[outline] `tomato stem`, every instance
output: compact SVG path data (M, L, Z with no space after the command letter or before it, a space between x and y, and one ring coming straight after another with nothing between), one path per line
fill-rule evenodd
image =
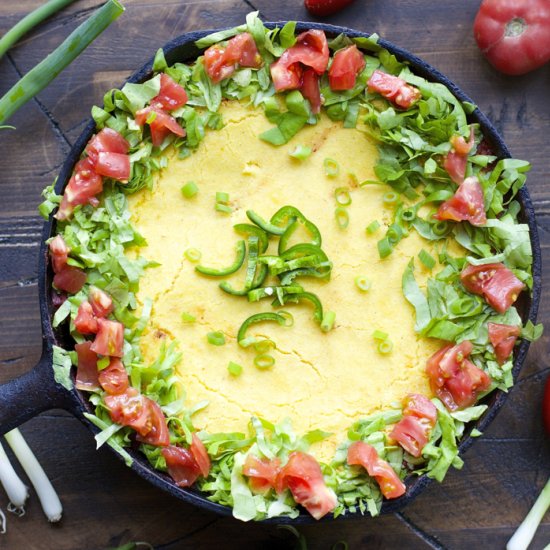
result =
M526 21L523 18L517 17L511 20L506 24L504 33L505 37L517 37L521 35L526 31L527 25Z

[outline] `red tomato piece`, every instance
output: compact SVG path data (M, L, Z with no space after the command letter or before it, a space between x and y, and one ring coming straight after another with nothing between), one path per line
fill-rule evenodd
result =
M308 68L303 72L302 81L300 87L300 91L304 97L310 102L311 109L313 114L319 114L322 102L319 84L320 76L312 69Z
M98 326L98 332L92 345L91 349L100 355L104 356L123 357L124 333L124 326L119 322L100 318L97 320Z
M169 475L170 475L178 487L189 487L193 485L201 473L200 468L190 450L181 447L171 446L162 448L161 452L165 459Z
M353 2L355 0L304 0L304 4L307 10L312 14L320 17L330 15L335 13L342 9Z
M242 67L258 68L262 65L262 60L253 37L250 33L244 32L230 39L225 49L224 56L224 62L227 64L237 64Z
M369 92L377 92L397 106L408 109L421 98L421 92L416 88L406 83L406 81L398 77L379 70L375 70L367 82Z
M480 50L494 67L505 74L520 75L540 67L550 60L550 5L547 0L533 0L522 2L507 0L483 0L474 22L474 35Z
M127 154L130 147L128 141L118 132L110 128L104 128L91 138L86 147L86 152L93 163L97 162L97 157L100 152L108 152L122 154Z
M138 433L137 439L143 443L149 444L155 446L168 446L170 443L170 437L166 419L159 405L154 401L148 397L144 397L146 410L148 415L147 419L146 426L142 431Z
M398 498L405 493L406 487L389 464L379 457L374 447L362 441L356 441L348 448L347 462L351 465L360 465L368 472L369 476L373 477L377 482L383 495L388 499Z
M205 70L212 82L217 83L231 76L236 69L236 65L232 64L226 65L225 60L225 49L218 45L215 45L208 48L204 53L204 62Z
M284 51L280 58L270 66L270 71L276 92L300 88L303 66L312 68L318 75L322 75L327 68L329 57L329 53L328 44L324 32L319 30L310 30L299 35L296 40L296 44Z
M503 364L511 355L517 339L521 333L520 327L510 325L494 323L488 323L488 331L489 339L494 348L496 357L499 364Z
M96 353L91 350L91 342L87 341L80 344L75 344L75 350L77 354L77 369L75 386L80 390L89 391L94 391L99 389L97 362L98 358Z
M56 273L60 272L67 264L69 249L61 235L58 235L52 239L49 244L49 251L51 259L53 271Z
M92 307L88 301L83 301L79 306L74 322L75 328L79 333L84 335L91 334L96 334L98 331L98 323L93 311Z
M112 420L116 423L125 426L129 426L137 432L139 441L157 446L164 446L169 445L169 434L164 415L157 403L139 393L134 387L128 387L124 392L114 395L106 395L104 399Z
M190 446L190 450L196 461L199 467L201 473L203 477L207 478L210 471L211 463L208 453L203 443L197 435L196 433L193 433L192 438L192 442Z
M410 454L415 457L421 457L423 448L429 442L429 434L431 427L415 416L404 416L394 427L388 437L396 441Z
M421 419L426 419L433 427L437 420L437 409L430 399L421 394L408 394L403 400L403 415L408 415L417 417Z
M54 275L53 283L57 289L64 291L70 294L75 294L84 286L87 277L85 272L79 268L73 266L67 265L59 272Z
M181 85L177 83L168 75L164 73L161 73L160 78L160 90L158 95L151 100L150 104L160 104L164 109L169 111L174 110L186 104L188 99L187 93Z
M460 185L454 196L450 199L442 203L434 217L439 220L466 221L475 226L481 226L485 225L487 221L484 203L484 197L482 188L476 176L472 176L465 179Z
M94 314L97 317L104 318L108 316L113 310L113 301L111 297L104 291L94 286L91 286L88 295L90 304Z
M95 170L97 174L123 182L127 182L130 177L131 169L130 159L129 155L109 152L99 152L95 166Z
M89 156L79 161L75 166L74 174L71 178L65 189L64 196L66 196L70 205L74 206L87 203L103 190L103 180L101 176L95 172L95 167Z
M470 151L473 147L475 137L473 127L470 127L470 137L468 142L461 136L455 135L451 137L450 142L452 146L451 151L445 155L444 162L444 168L455 183L460 184L463 182L465 176L467 164L467 158Z
M99 372L98 379L101 386L108 394L115 395L125 392L129 386L129 380L127 372L122 362L117 358L111 358L108 366Z
M326 486L320 466L314 457L306 453L295 451L290 454L288 461L280 471L277 482L279 492L289 487L295 501L302 506L316 519L320 519L336 507L337 501L335 493Z
M157 147L161 145L166 137L172 133L180 137L184 137L186 133L184 129L178 124L175 118L161 110L159 106L149 106L137 112L135 119L137 124L141 126L148 122L150 127L152 143Z
M491 383L491 379L487 374L467 359L473 348L472 342L464 341L454 346L450 344L443 347L428 359L426 369L432 390L441 400L450 411L472 405L476 401L478 394L488 389Z
M510 269L506 267L501 263L495 264L488 264L477 266L470 265L463 270L461 274L461 279L462 283L467 290L475 294L482 295L490 306L500 313L506 312L516 300L520 293L525 287L524 283L519 280Z
M270 488L277 489L277 481L280 470L280 461L276 458L272 460L265 459L261 459L249 453L243 467L243 474L250 478L249 483L253 492L260 493L266 493Z
M329 83L332 90L350 90L355 86L357 77L365 66L365 60L363 55L358 49L356 45L351 45L336 52L333 59L332 64L328 73Z

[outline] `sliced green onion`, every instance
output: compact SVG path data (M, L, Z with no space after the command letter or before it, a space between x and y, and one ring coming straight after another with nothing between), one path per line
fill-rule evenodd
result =
M28 72L0 99L0 124L4 124L18 109L43 89L91 43L103 31L124 12L124 7L116 0L109 0L65 39L62 44L37 65Z
M334 311L328 311L324 313L321 323L320 327L323 332L328 332L333 329L334 324L336 315Z
M381 331L377 329L373 332L372 337L377 340L384 340L388 339L388 333Z
M416 211L413 209L405 209L401 214L401 219L405 221L409 222L413 221L416 217Z
M295 159L302 161L306 159L311 155L312 151L313 150L309 147L301 145L297 145L294 150L289 153L290 156Z
M194 263L199 262L202 256L202 255L200 251L198 249L194 248L189 248L184 252L184 256L190 261Z
M380 223L376 220L375 220L369 224L366 228L366 233L368 234L372 234L376 232L380 226Z
M231 206L224 204L220 203L216 203L215 205L215 209L216 211L229 214L233 212L233 210Z
M9 502L8 509L12 508L14 512L24 514L24 506L29 494L28 488L25 485L21 480L13 468L11 463L1 444L0 445L0 481L8 497Z
M253 344L255 351L259 354L264 354L276 348L276 344L273 340L266 338L257 341Z
M232 361L231 360L228 364L227 369L228 371L231 375L236 377L241 375L243 370L242 366Z
M436 260L425 250L421 249L420 253L419 251L418 257L423 264L430 270L434 268L436 264Z
M214 331L212 332L208 332L207 335L207 340L211 345L220 346L224 345L226 342L225 336L223 332L219 331Z
M275 363L275 359L271 356L267 354L261 354L256 356L254 360L254 364L257 368L261 370L265 370L271 368Z
M328 177L336 177L339 173L340 170L339 165L336 161L330 158L325 158L324 161L323 166L324 164L325 175Z
M205 275L217 277L226 276L236 272L243 265L246 254L246 245L244 240L239 240L236 244L236 254L235 261L229 266L225 268L211 268L199 265L195 267L195 270L200 273Z
M182 186L181 191L182 195L186 198L188 199L194 197L198 192L198 187L196 183L192 181L189 182Z
M247 318L241 325L238 332L237 339L239 343L246 339L246 333L249 327L253 324L264 322L277 322L280 326L285 326L287 322L287 319L278 313L268 312L261 313L255 314Z
M25 16L8 31L4 34L0 40L0 57L2 57L18 40L41 22L66 6L74 2L76 0L50 0Z
M399 242L403 238L404 232L400 225L394 223L389 227L387 231L386 236L391 244L393 245Z
M225 192L216 192L216 203L225 204L225 205L229 204L229 194Z
M258 339L254 337L247 337L237 342L241 348L247 348L254 345L258 342Z
M334 213L336 222L340 229L344 229L348 227L349 223L349 215L346 208L340 206L335 209Z
M389 340L384 340L379 342L377 348L379 353L385 355L390 353L393 349L393 343Z
M181 318L182 322L187 323L193 323L196 321L196 317L193 315L187 312L182 312L181 314Z
M431 226L434 234L438 236L442 236L446 234L449 230L450 227L448 222L446 221L439 221Z
M355 284L358 289L363 292L367 292L371 288L372 284L370 280L364 276L357 276L355 279Z
M283 310L281 310L277 312L284 320L284 326L286 327L290 327L294 325L294 318L291 313Z
M388 205L392 205L396 203L398 199L398 195L397 193L393 191L389 191L384 194L382 198L384 204Z
M352 204L352 200L350 192L348 188L344 187L340 187L334 190L335 199L338 204L342 206L348 206Z
M385 258L390 255L393 249L392 245L387 237L384 238L377 242L377 244L379 255L381 259Z

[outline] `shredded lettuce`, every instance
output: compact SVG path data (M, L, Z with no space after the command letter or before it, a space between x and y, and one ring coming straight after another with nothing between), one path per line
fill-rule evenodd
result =
M69 352L55 345L53 347L53 368L55 381L64 387L69 390L73 390L73 383L70 374L71 373L72 361Z

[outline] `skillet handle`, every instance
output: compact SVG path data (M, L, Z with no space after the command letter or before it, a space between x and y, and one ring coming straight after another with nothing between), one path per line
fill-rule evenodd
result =
M70 410L75 409L71 404L71 393L54 380L52 365L52 350L44 349L38 364L30 371L19 377L0 386L0 436L42 412L54 408L64 408Z

